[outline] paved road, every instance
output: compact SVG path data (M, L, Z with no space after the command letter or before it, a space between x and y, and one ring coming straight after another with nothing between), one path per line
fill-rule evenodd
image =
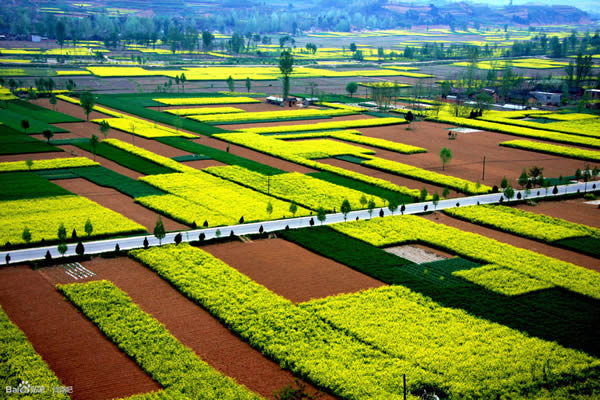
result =
M316 226L320 224L315 216L302 217L212 228L181 231L183 242L198 240L200 233L204 234L206 240L215 238L217 230L220 230L221 236L228 236L232 230L236 236L251 234L258 234L261 225L265 232L273 232L283 230L288 226L292 229L311 226L311 218ZM503 196L499 193L482 195L444 200L440 200L436 208L431 201L425 202L408 204L403 214L418 214L427 211L481 204L497 204ZM143 247L144 238L147 238L150 246L156 246L160 243L152 234L146 235L85 242L85 254L97 254L113 251L118 243L121 250L129 250ZM10 253L10 264L43 259L48 250L54 259L60 256L56 245L50 246L0 252L0 265L6 264L6 255ZM347 216L347 220L378 218L382 212L384 216L390 216L392 212L388 208L378 209L373 210L372 217L367 210L351 211ZM584 183L573 184L558 186L557 196L579 191L584 192L586 188ZM517 198L518 193L531 199L546 197L545 189L531 189L529 196L522 190L515 190L515 196L513 200ZM344 216L341 212L336 214L327 214L325 225L344 222ZM163 244L174 243L174 237L180 232L171 232L162 240ZM587 183L587 191L589 192L600 188L600 181ZM70 243L65 256L75 255L75 243ZM552 188L549 188L547 196L553 197ZM401 210L396 210L395 215L399 214Z

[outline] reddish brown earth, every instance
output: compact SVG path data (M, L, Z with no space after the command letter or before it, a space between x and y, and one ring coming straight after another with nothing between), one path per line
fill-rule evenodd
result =
M218 139L210 137L203 137L198 139L194 139L194 142L221 150L226 151L228 147L230 153L264 164L286 171L304 173L315 172L315 170L310 168L287 161L256 151L240 146L228 143Z
M37 105L51 109L74 117L79 118L85 121L86 119L86 114L81 106L63 100L57 99L56 109L49 103L49 99L39 99L32 101ZM110 116L96 111L92 111L89 115L89 120L95 119L106 118L113 118Z
M88 269L97 274L93 279L105 279L112 282L128 294L142 309L164 324L167 328L178 340L195 351L199 357L224 374L262 395L271 398L272 392L293 382L294 376L266 358L232 333L206 311L182 295L169 284L153 272L132 259L126 258L104 259L96 258L91 261L82 263ZM72 282L74 281L58 268L49 268L45 273L54 282ZM323 399L333 399L328 396Z
M24 266L4 267L0 269L0 303L11 320L23 331L36 350L48 364L64 385L73 387L72 400L103 400L118 397L126 397L137 393L157 390L161 387L154 381L100 332L95 326L64 298L42 274Z
M128 218L144 226L151 233L158 219L159 214L138 204L131 198L121 193L114 189L100 186L81 178L65 179L52 181L56 184L74 193L87 198ZM188 229L188 227L165 216L161 216L164 226L167 231L183 230Z
M600 271L600 260L572 251L556 247L546 244L489 228L477 225L448 216L440 212L437 212L423 217L435 222L454 227L467 232L471 232L505 243L521 248L527 249L541 254L568 262L593 270Z
M375 137L426 148L429 152L410 155L404 155L379 149L377 154L384 158L409 164L429 170L455 176L475 182L478 181L489 186L498 185L504 176L511 180L514 187L518 187L517 180L523 169L536 165L544 168L544 176L553 177L572 175L577 168L582 168L585 162L566 158L522 150L501 147L498 143L519 138L511 135L484 131L472 133L458 134L457 140L448 140L447 129L454 127L453 125L424 121L412 123L412 130L405 130L406 125L395 125L360 129L363 135ZM453 157L443 172L439 155L440 151L444 146L452 150ZM485 179L482 179L484 154L486 158Z
M294 302L303 302L308 300L384 286L384 283L327 258L320 256L293 243L281 239L256 240L250 243L232 242L206 246L202 248L274 292Z
M521 204L515 207L520 209L538 214L542 214L557 218L561 218L573 222L586 225L600 229L600 210L597 205L585 204L587 200L579 199L569 199L571 200L553 201L546 201L538 203L535 207L525 204Z

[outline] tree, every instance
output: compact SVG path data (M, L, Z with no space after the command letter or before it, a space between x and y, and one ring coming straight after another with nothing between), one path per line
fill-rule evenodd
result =
M410 124L413 122L415 118L412 112L412 111L409 110L405 116L405 120L408 122L408 126L407 129L410 129Z
M98 137L94 134L92 134L90 141L90 145L92 148L94 156L94 162L95 160L97 147L98 145Z
M203 48L206 53L210 48L214 39L214 35L211 33L207 31L204 31L202 32L202 36Z
M367 203L366 195L362 194L359 200L360 203L363 209L364 209Z
M500 185L502 189L506 189L508 186L508 181L505 175L502 180Z
M341 209L340 209L344 216L344 220L348 219L347 218L347 214L351 211L351 206L348 200L346 199L344 199L341 206Z
M357 48L356 44L354 43L350 43L349 48L351 52L356 52Z
M28 120L22 120L21 122L21 126L23 129L25 134L27 134L27 129L29 129L30 125L30 124Z
M350 94L351 98L355 92L356 93L358 89L358 83L354 82L349 82L346 86L346 91Z
M434 210L436 210L439 203L440 197L436 190L436 192L433 195L432 201L434 206Z
M289 76L293 71L293 67L294 59L292 54L287 49L281 52L279 60L279 67L281 72L283 76L283 99L286 100L289 93L290 84L290 80Z
M321 222L321 226L326 220L326 213L325 209L321 206L319 206L319 207L317 210L317 219Z
M440 154L440 158L443 164L443 171L445 168L445 164L451 161L452 157L452 153L450 149L446 147L445 147L441 149Z
M582 171L578 168L575 173L575 177L578 182L582 177Z
M426 200L428 195L428 192L426 188L424 186L420 192L419 199L421 202Z
M61 223L58 229L57 234L58 239L63 242L66 241L66 235L67 237L65 225Z
M269 214L269 218L273 212L273 206L270 200L267 204L266 208L266 212Z
M51 130L47 129L43 131L42 134L47 140L48 145L50 140L54 135L54 134Z
M86 115L86 120L90 121L89 120L89 115L92 111L95 105L95 99L93 95L93 94L88 91L86 91L80 94L80 104L84 110L84 111Z
M63 20L61 18L56 24L55 31L55 35L57 44L61 47L61 55L64 42L65 36L65 24Z
M28 227L25 227L22 233L22 239L28 244L29 244L32 238L31 232L30 231Z
M64 257L64 256L68 249L67 245L64 243L60 243L57 248L58 252Z
M165 229L162 220L161 216L159 216L153 231L154 236L159 240L159 246L163 245L162 244L162 240L166 235Z
M176 245L179 245L180 244L182 240L182 236L181 233L179 233L174 237L174 241Z
M524 168L521 174L518 179L518 184L523 188L526 186L529 181L529 179L527 173L525 169Z
M528 175L534 183L538 182L540 177L544 178L543 177L543 173L544 167L533 166L528 170Z
M450 192L449 188L447 186L443 188L442 196L445 198L447 198Z
M56 111L57 98L56 97L54 94L52 94L49 100L49 102L53 107L54 111Z
M371 218L372 218L372 214L374 209L376 205L374 199L372 198L370 198L368 204L368 210L370 217Z
M398 200L394 197L391 197L388 203L388 208L390 211L392 215L398 209L399 205L399 204Z
M73 240L77 240L78 238L78 236L75 227L72 232L72 238Z
M503 192L506 198L509 200L513 198L515 194L515 192L511 185L508 185L504 190Z
M25 162L26 165L31 172L31 169L33 165L33 160L30 158L28 158Z
M182 91L185 92L185 83L187 80L187 79L184 73L182 73L180 77L180 81L182 86Z
M148 237L145 237L143 243L143 245L144 249L148 249L149 247L149 242L147 238Z
M227 78L227 80L226 81L229 88L229 91L232 92L235 90L235 82L231 75Z
M104 136L104 139L106 139L110 130L110 126L108 122L106 120L102 120L99 125L99 129L100 133Z
M406 209L406 208L405 204L402 204L400 208L401 214L403 215Z
M247 92L250 92L251 88L251 81L249 77L247 77L245 83L246 89L247 87Z
M76 254L80 256L80 257L84 255L85 249L83 243L80 241L79 241L76 246L75 250Z
M296 202L292 200L290 204L289 210L295 218L295 214L297 211L297 207L298 209Z

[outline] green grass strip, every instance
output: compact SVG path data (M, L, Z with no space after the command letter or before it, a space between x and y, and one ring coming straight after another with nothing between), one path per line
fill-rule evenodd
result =
M127 294L108 281L94 281L80 284L58 285L58 289L97 326L101 331L155 380L172 394L187 398L234 399L259 399L261 398L229 377L223 375L198 357L194 351L181 343L169 332L165 326L137 306Z
M72 193L55 184L50 182L46 179L39 176L35 173L31 172L19 172L11 173L10 172L0 174L0 186L2 189L0 192L0 201L24 199L32 198L49 197L72 194Z
M45 129L55 133L64 133L68 132L67 130L53 126L43 121L38 120L28 115L24 115L19 112L8 109L0 109L0 123L4 124L17 132L29 134L41 134ZM29 123L29 127L26 131L21 125L23 120L27 120Z
M135 198L152 195L162 195L166 193L144 182L128 177L101 166L96 166L94 167L84 167L70 170L71 172L100 186L112 188L130 197Z
M275 175L287 172L252 160L251 160L220 150L178 137L165 137L161 138L156 138L157 141L179 149L185 151L196 154L202 154L214 160L230 165L237 165L252 171L258 172L264 175Z
M20 100L14 100L7 103L7 108L12 111L20 114L26 119L28 118L43 122L50 124L58 123L81 122L83 121L81 119L34 104Z

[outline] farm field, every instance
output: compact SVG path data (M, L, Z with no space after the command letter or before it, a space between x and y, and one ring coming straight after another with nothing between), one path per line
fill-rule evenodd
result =
M113 39L55 42L53 30L39 43L5 40L0 51L0 265L0 339L0 388L62 384L74 400L227 399L469 400L484 399L600 399L600 204L600 118L591 96L597 96L598 57L589 58L586 71L576 53L600 54L600 37L591 30L597 24L542 26L469 26L437 24L394 29L356 28L383 23L354 13L336 32L297 24L286 37L282 19L273 19L268 33L239 35L232 26L247 26L254 10L223 20L230 32L192 30L197 17L169 19L180 2L167 0L139 8L141 2L35 4L36 11L54 21L80 20L83 36L87 21L109 19L125 26ZM385 2L378 8L419 20L439 4L420 7ZM171 35L128 37L153 15L159 30L172 30ZM185 13L209 20L216 3L185 3ZM564 96L560 104L543 104L530 92L553 90ZM311 3L289 5L284 17L311 16ZM288 49L294 68L287 76L284 66ZM67 22L66 36L72 35L73 22Z

